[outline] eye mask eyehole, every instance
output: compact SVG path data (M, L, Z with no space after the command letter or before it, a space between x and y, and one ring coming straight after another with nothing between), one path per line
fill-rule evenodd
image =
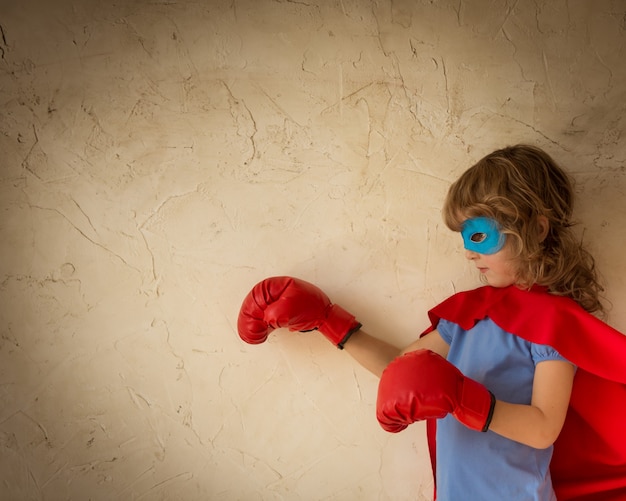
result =
M482 254L494 254L502 249L506 240L506 235L501 232L499 223L491 218L481 217L467 219L463 224L461 232L464 242L465 249Z
M470 240L474 243L482 243L487 238L487 234L482 232L475 232L477 233L473 233L470 237Z

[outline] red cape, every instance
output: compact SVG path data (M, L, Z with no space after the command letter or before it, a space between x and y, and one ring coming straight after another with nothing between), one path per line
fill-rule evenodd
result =
M456 294L431 310L429 315L432 325L428 332L435 329L440 319L451 321L468 330L487 316L502 329L534 343L549 345L578 367L567 417L562 431L555 444L551 467L553 485L559 501L626 501L626 337L583 309L573 300L547 293L545 288L537 287L527 292L514 286L503 288L485 287ZM434 469L434 422L429 422L429 440Z

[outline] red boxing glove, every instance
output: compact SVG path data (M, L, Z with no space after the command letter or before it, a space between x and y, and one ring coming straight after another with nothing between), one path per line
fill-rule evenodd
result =
M399 357L390 363L383 373L379 383L376 412L379 423L386 431L397 433L416 421L434 418L444 418L449 412L463 424L474 430L486 432L490 425L495 405L495 396L481 384L465 376L455 366L439 355L429 350L418 350Z
M332 304L328 297L316 286L299 279L285 276L268 278L255 285L245 298L241 307L238 319L238 333L246 343L257 344L264 342L275 328L285 327L292 331L305 331L318 330L336 346L341 349L350 336L360 328L361 324L349 313L339 306Z

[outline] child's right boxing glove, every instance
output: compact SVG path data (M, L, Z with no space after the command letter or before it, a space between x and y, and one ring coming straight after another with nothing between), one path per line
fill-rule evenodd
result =
M257 344L264 342L274 329L284 327L292 331L305 331L318 330L337 347L341 349L350 336L362 326L355 317L339 306L331 303L328 297L317 286L296 278L283 276L268 278L255 285L245 298L239 313L237 326L240 337L248 343Z

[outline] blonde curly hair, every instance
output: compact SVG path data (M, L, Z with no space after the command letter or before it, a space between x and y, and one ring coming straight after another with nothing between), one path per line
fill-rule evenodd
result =
M498 150L484 157L464 173L449 189L443 209L444 222L452 231L460 231L465 219L481 216L492 218L498 222L510 243L517 270L517 284L529 288L536 284L546 286L551 293L572 298L589 312L604 313L604 308L600 300L601 287L593 258L572 231L573 193L573 182L566 172L545 152L539 148L527 145L515 145ZM547 235L543 239L542 224L549 223Z

